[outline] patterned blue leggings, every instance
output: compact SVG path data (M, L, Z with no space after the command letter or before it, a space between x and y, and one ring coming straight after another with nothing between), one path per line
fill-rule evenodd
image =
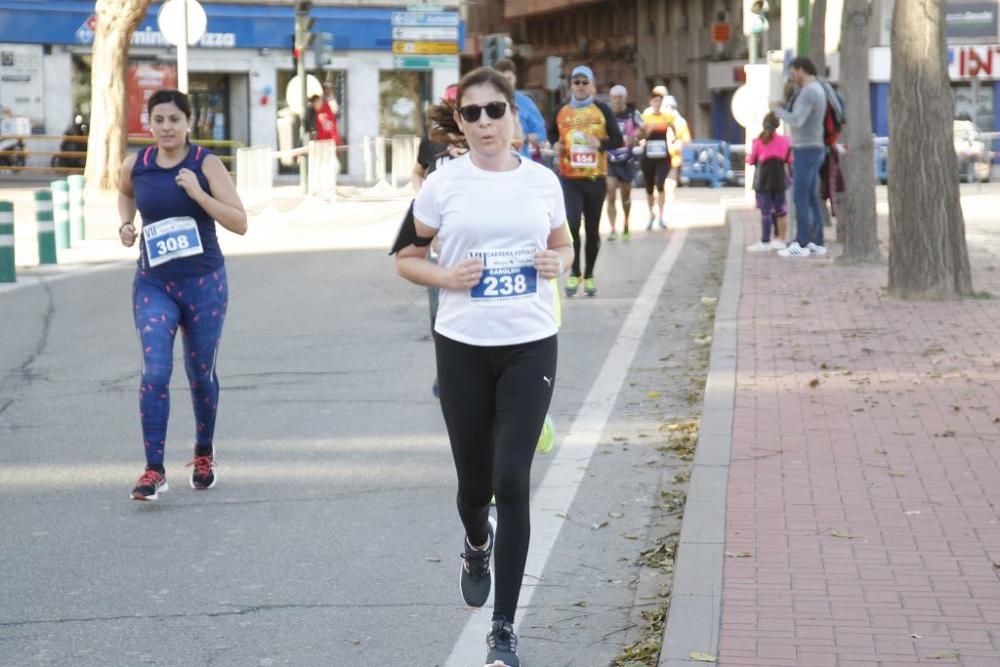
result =
M136 273L133 289L134 320L143 355L143 365L140 392L140 412L147 465L162 465L170 406L169 387L173 364L173 345L178 326L182 332L185 366L190 386L197 429L196 446L203 450L211 448L218 404L219 386L215 368L217 353L228 303L228 289L225 268L201 276L172 280L163 279L141 270Z

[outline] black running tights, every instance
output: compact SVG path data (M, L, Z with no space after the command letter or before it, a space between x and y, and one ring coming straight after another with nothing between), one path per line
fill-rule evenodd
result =
M566 213L573 241L574 253L571 275L592 278L601 242L599 230L603 206L606 194L606 179L601 177L593 179L577 179L561 178ZM580 263L580 235L581 213L584 220L586 238L585 245L585 272L581 274Z
M530 538L529 494L531 465L537 442L550 403L555 377L557 354L557 336L523 344L491 347L469 345L435 334L441 405L449 436L458 478L457 507L470 543L480 545L487 541L488 518L491 498L495 495L498 523L494 549L494 619L503 616L513 623L523 576Z

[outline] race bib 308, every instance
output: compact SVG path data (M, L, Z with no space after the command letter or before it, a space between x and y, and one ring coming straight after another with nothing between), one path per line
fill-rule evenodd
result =
M195 220L188 216L163 219L157 222L144 225L142 230L149 266L154 267L178 258L202 254L203 249L199 231Z

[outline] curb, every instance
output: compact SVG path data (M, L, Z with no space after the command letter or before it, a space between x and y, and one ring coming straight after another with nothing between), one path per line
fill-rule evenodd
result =
M742 282L744 233L742 221L735 215L739 208L727 208L726 225L731 229L725 272L716 313L698 442L691 474L677 554L672 594L658 667L675 667L707 664L690 658L692 651L718 657L720 640L726 530L726 503L730 462L736 381L738 309Z

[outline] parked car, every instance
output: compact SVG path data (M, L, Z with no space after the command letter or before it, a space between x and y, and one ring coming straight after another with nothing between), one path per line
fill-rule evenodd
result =
M992 152L990 144L972 120L955 120L953 124L954 143L959 169L959 175L962 180L970 183L975 181L984 182L990 182L992 167Z
M958 119L953 122L953 141L958 164L958 173L960 180L967 182L990 182L993 156L990 143L972 120ZM875 137L875 151L876 177L880 183L885 184L888 179L888 137Z

